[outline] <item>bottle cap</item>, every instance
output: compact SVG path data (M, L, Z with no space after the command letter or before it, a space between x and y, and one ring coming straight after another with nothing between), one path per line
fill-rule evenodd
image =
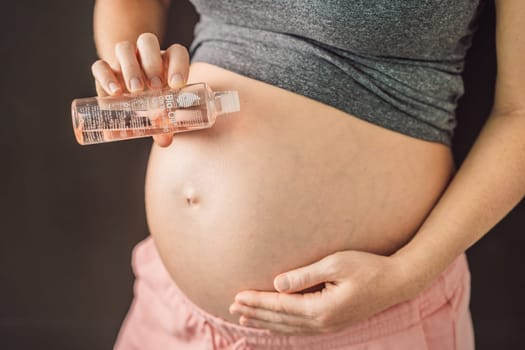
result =
M240 105L238 93L237 91L224 91L215 93L215 99L220 102L220 106L218 109L218 114L232 113L240 111Z

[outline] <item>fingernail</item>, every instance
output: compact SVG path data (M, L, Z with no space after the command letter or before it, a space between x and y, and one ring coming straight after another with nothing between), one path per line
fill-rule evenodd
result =
M172 75L170 79L170 86L174 88L180 87L184 84L183 79L181 74L177 73L176 73Z
M162 87L162 83L160 78L158 77L153 77L150 82L152 88L158 88Z
M140 79L136 78L132 78L130 81L130 87L132 91L134 91L141 90L142 86Z
M280 292L290 289L290 284L288 278L285 276L280 276L276 279L275 284L275 286L277 290L282 291Z
M242 295L236 295L234 299L237 302L241 304L247 305L247 302L245 297L241 294Z
M256 327L256 323L251 319L244 316L240 316L239 320L239 324L243 326L254 327Z
M119 89L118 85L116 83L112 82L111 81L108 85L108 87L111 93L114 93L118 91Z

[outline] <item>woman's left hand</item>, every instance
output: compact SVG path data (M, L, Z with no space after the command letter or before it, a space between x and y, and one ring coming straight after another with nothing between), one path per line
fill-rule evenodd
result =
M341 251L328 256L310 265L280 274L274 280L274 287L279 292L243 291L237 294L234 302L230 307L230 313L240 315L239 323L248 327L264 328L277 333L294 334L309 334L333 332L361 321L393 305L408 299L418 292L417 288L408 283L407 273L401 263L393 257L384 256L358 251ZM296 293L323 283L325 287L319 291L308 293Z

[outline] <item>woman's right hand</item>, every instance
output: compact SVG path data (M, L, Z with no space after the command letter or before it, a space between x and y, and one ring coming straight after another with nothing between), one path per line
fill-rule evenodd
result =
M189 54L186 48L179 44L174 44L164 51L160 49L159 42L156 35L151 33L143 33L137 39L136 43L125 41L120 42L115 45L115 62L110 63L104 60L97 60L91 67L96 83L97 92L99 96L117 96L127 92L135 93L147 89L160 89L167 85L171 88L177 89L185 85L189 72ZM172 133L153 136L154 142L163 148L171 144L173 137Z

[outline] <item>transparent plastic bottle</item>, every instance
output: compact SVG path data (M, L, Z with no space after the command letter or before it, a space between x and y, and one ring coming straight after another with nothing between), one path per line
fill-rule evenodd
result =
M75 136L79 144L84 145L151 136L156 134L169 133L175 133L210 128L215 122L218 115L240 111L239 97L237 91L229 91L213 92L206 83L197 83L184 86L177 90L166 88L158 90L150 90L135 94L124 94L120 96L96 97L75 99L72 103L72 117Z

